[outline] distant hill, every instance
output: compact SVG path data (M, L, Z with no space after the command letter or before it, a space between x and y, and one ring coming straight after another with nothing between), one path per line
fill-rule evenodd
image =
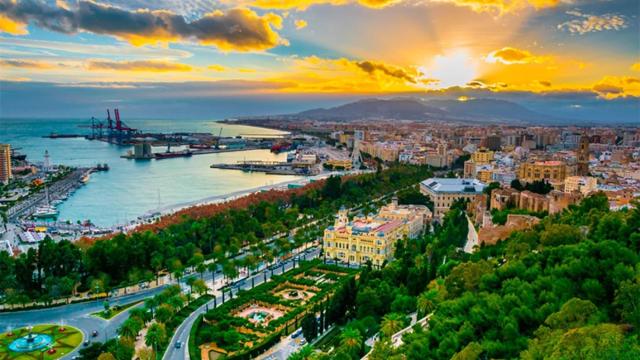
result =
M391 118L411 120L421 120L436 116L447 116L446 112L439 109L428 106L416 99L410 98L398 98L396 99L366 99L327 109L323 108L309 110L296 114L298 116L318 119L335 120L350 120L368 118Z
M464 101L452 100L438 100L432 99L424 100L413 98L375 99L362 100L330 108L321 108L304 111L290 116L323 120L333 120L344 121L364 119L381 119L422 120L427 121L442 120L487 123L535 124L562 123L571 122L571 119L564 119L553 116L538 113L516 103L503 100L491 99L472 99Z

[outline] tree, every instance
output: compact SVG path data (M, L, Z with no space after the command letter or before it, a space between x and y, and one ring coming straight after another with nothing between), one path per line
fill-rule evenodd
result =
M118 332L122 337L126 337L131 339L135 339L140 331L142 330L141 320L137 320L131 317L122 324L118 330Z
M150 348L143 348L138 351L138 356L140 360L155 360L156 358L154 351Z
M381 339L376 342L370 354L369 355L368 359L373 360L388 360L394 354L393 348L389 339Z
M107 352L99 355L97 359L100 360L117 360L113 354L109 352Z
M192 285L192 289L201 296L207 293L209 289L204 280L200 279L197 279Z
M423 317L429 314L435 310L435 298L438 292L434 290L430 290L424 292L419 295L416 302L418 313L418 317Z
M318 325L315 314L312 312L307 314L306 314L301 323L302 331L304 338L309 342L313 341L317 337L318 333Z
M640 329L640 284L629 281L623 281L616 293L614 305L616 306L623 320L633 325L636 329Z
M402 314L396 313L390 313L383 316L381 327L381 331L383 335L389 338L394 334L401 330L404 326L405 318Z
M167 323L175 313L174 309L171 305L167 304L162 304L157 308L155 317L158 322L163 323Z
M359 331L356 328L346 327L340 335L340 346L349 354L356 356L361 352L363 338Z
M298 351L292 354L288 357L288 360L307 360L311 358L314 352L313 346L307 345L303 347Z
M155 323L148 327L147 333L145 337L145 344L153 348L154 352L167 341L167 336L164 324Z

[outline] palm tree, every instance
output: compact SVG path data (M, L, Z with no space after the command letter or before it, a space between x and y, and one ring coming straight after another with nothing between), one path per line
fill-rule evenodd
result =
M306 345L298 351L297 352L292 354L288 359L291 360L309 360L314 353L314 350L312 346L308 345Z
M166 331L164 325L157 323L153 323L149 328L145 337L145 344L153 348L156 353L159 346L163 344L166 340Z
M138 333L141 329L139 327L140 324L132 318L130 318L126 320L125 321L118 330L118 333L123 337L134 339L137 337Z
M396 313L389 313L383 317L381 327L381 331L386 337L390 337L394 334L401 330L404 326L404 322L405 318L402 314Z
M340 344L348 353L353 354L359 354L362 344L363 338L358 329L348 327L344 329L340 336Z
M207 269L207 265L202 262L201 262L196 265L196 270L200 275L200 279L203 279L204 275L204 273Z
M435 309L435 305L431 291L427 291L422 293L418 296L417 301L418 316L421 317L425 316L430 313Z

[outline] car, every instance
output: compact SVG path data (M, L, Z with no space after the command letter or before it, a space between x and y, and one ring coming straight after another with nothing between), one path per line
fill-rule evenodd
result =
M97 330L93 330L92 333L92 337L97 337L99 334Z
M85 340L83 344L84 346L88 346L90 343L90 341L89 340Z
M302 338L300 342L300 345L303 346L307 343L305 338Z
M176 341L175 346L176 349L180 349L182 345L181 341Z

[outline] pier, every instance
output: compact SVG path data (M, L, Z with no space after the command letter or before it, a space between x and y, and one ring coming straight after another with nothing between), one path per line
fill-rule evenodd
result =
M239 161L235 164L214 164L209 167L213 168L222 169L239 170L253 172L261 172L269 174L284 175L313 175L313 164L307 163L295 163L266 161Z

